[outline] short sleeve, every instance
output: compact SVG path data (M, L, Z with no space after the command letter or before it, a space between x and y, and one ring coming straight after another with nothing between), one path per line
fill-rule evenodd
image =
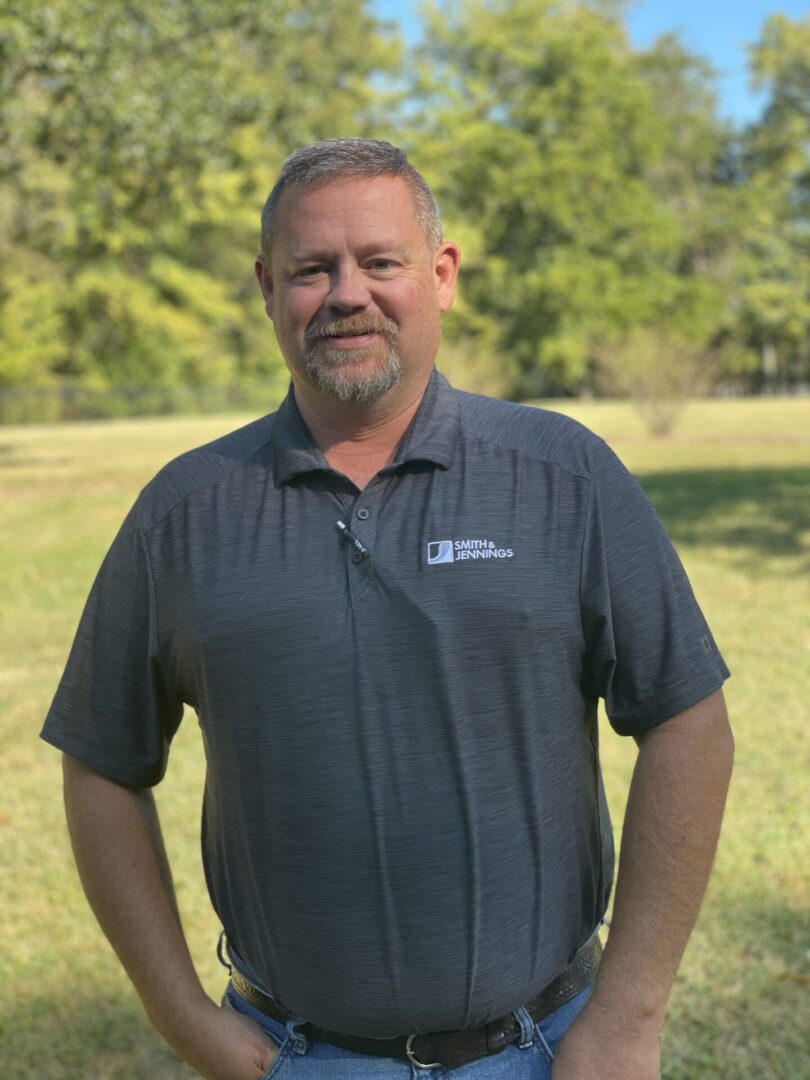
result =
M158 782L165 772L169 744L182 718L182 705L160 660L154 590L145 536L138 520L136 504L121 528L101 566L83 612L70 655L41 734L43 739L99 772L130 786L149 786Z
M591 696L604 698L607 717L619 734L636 735L697 703L722 685L729 673L695 598L682 565L645 493L617 458L600 440L591 481L588 516L582 555L581 605L586 651L586 685Z

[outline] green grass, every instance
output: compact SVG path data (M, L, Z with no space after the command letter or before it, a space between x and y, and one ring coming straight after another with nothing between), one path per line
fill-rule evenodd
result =
M790 1080L809 1075L810 909L807 790L810 681L807 571L810 525L810 401L695 402L670 440L649 441L628 405L611 403L577 404L564 408L606 437L642 482L671 532L734 677L726 687L737 739L737 761L724 834L706 902L674 990L664 1043L665 1075L670 1080ZM134 994L94 922L76 880L63 823L58 755L36 738L89 586L103 553L139 488L167 458L240 424L240 419L209 417L0 429L0 792L0 900L0 1076L13 1080L180 1080L192 1075L150 1030ZM157 791L191 949L209 992L219 995L225 981L213 954L218 928L208 906L199 858L202 755L193 712L177 736L168 777ZM618 832L633 756L632 746L605 731L603 749L606 780Z

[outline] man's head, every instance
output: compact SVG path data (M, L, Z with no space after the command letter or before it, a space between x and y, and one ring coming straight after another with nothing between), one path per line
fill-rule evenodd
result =
M459 253L454 243L442 241L438 212L427 185L395 146L371 140L343 139L306 146L290 156L262 214L262 250L256 268L265 303L298 392L335 402L375 402L384 397L393 407L424 388L438 350L441 314L452 304Z

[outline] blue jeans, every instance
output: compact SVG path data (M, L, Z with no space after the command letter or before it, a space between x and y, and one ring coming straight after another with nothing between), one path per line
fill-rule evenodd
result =
M293 1019L286 1026L266 1016L244 999L229 984L222 1006L233 1008L258 1022L279 1048L278 1057L260 1080L372 1080L550 1080L552 1062L559 1042L589 997L592 985L534 1025L523 1008L514 1014L523 1031L523 1037L496 1055L479 1059L457 1069L448 1070L444 1068L424 1069L407 1062L355 1053L308 1037L298 1030L303 1020Z

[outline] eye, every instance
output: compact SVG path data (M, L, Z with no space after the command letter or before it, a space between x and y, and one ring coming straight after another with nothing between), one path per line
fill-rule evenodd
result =
M394 264L392 260L385 258L376 258L369 264L371 269L377 271L387 271L393 268Z
M303 267L298 271L296 276L303 278L313 278L325 272L325 268L319 264L314 264L312 265Z

